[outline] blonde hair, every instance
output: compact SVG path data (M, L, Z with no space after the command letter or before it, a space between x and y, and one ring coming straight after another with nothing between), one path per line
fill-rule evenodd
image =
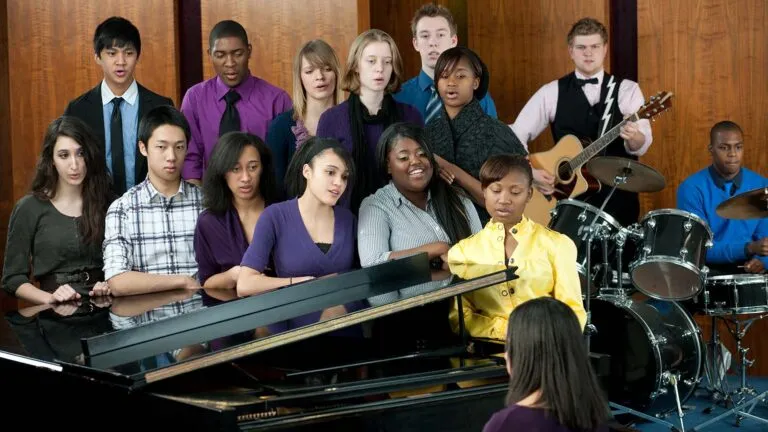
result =
M359 66L363 51L370 43L377 42L384 42L389 45L392 53L392 59L393 71L386 89L386 93L395 93L399 88L403 78L403 62L398 49L394 40L390 35L383 31L378 29L370 29L360 34L353 42L350 49L342 81L342 89L350 92L359 94L360 85L359 72Z
M293 94L292 101L294 109L293 120L304 120L306 115L307 105L307 95L301 78L302 70L302 60L305 59L315 68L321 68L330 67L335 76L334 101L334 105L339 104L343 99L343 92L340 85L341 75L340 63L333 48L323 40L319 39L315 39L308 42L301 47L294 58L293 65Z

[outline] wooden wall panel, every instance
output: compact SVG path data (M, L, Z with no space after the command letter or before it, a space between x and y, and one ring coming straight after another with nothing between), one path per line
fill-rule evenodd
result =
M768 154L765 150L765 138L768 133L768 81L764 78L768 66L768 29L764 26L768 15L766 3L760 0L729 1L721 0L685 0L677 2L658 0L640 0L638 4L638 34L639 78L648 92L652 89L673 91L676 95L671 112L654 123L654 143L642 161L661 171L666 178L668 186L664 191L644 197L643 210L674 207L677 186L688 176L708 165L711 161L707 148L710 126L721 120L731 120L741 125L745 136L744 162L746 166L764 175L768 174Z
M491 78L490 91L496 104L500 119L506 123L513 123L519 112L532 95L543 85L564 75L573 70L573 64L568 54L566 36L572 24L582 17L592 16L609 27L609 0L585 0L577 2L567 2L556 0L532 0L511 2L500 0L473 0L468 2L468 32L469 46L478 53L488 66ZM529 145L532 152L546 150L553 145L551 133L547 130ZM610 72L608 57L606 57L606 69Z
M68 101L94 87L102 78L102 71L95 61L92 41L96 26L106 18L117 15L126 17L138 27L142 38L142 51L137 68L136 78L149 89L173 98L177 105L180 101L178 93L176 2L164 0L145 0L128 2L116 0L67 0L57 1L35 0L1 0L0 5L0 19L2 34L0 38L0 135L0 232L2 239L0 250L4 249L9 213L16 200L26 193L31 181L45 129L51 121L62 114Z
M8 56L7 0L0 0L0 263L4 261L4 247L7 236L7 224L13 204L12 159L10 140L10 118L9 105ZM12 309L15 305L16 301L0 293L0 312ZM0 264L0 273L2 273L2 268Z
M292 83L292 62L297 50L307 41L321 37L334 48L341 63L345 63L350 44L358 34L358 5L365 8L367 1L352 2L347 0L318 0L310 2L299 0L284 0L280 1L266 0L239 1L233 0L201 0L201 16L203 49L204 79L211 78L215 75L208 51L208 37L213 26L221 20L232 19L242 24L246 30L253 48L250 64L251 73L291 93Z
M768 135L768 83L764 77L768 66L768 29L764 26L768 16L768 6L762 0L683 0L675 2L660 0L638 0L638 35L639 79L645 91L667 90L675 92L672 110L653 124L654 142L642 161L660 171L667 179L667 187L659 193L643 195L641 205L643 211L675 207L677 186L687 177L711 163L707 148L710 126L721 120L732 120L742 126L745 140L744 161L746 167L768 176L768 155L764 138ZM768 331L768 321L762 320L753 325L746 337L746 346L751 347L750 358L758 358L750 374L768 375L768 346L763 337ZM697 319L704 329L711 327L705 319ZM733 346L728 335L727 345Z

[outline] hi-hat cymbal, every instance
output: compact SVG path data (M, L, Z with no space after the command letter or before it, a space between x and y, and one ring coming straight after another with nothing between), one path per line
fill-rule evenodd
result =
M764 218L768 217L768 188L763 187L745 192L728 199L717 206L716 213L723 218L732 219L751 219Z
M587 163L587 171L605 185L612 187L616 184L617 176L619 178L617 189L632 192L656 192L664 189L666 183L662 174L649 166L634 160L625 158L609 156L595 158Z

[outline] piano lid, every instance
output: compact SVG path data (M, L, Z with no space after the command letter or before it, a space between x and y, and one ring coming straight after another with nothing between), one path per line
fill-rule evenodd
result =
M99 357L88 359L96 367L107 367L124 374L131 374L135 380L152 383L219 364L226 363L257 354L362 324L399 312L422 306L479 289L516 279L515 268L505 268L501 266L472 266L473 279L464 280L445 271L434 280L412 285L383 284L378 286L366 285L350 288L355 292L368 296L370 306L340 316L276 334L259 337L258 332L252 331L259 325L250 327L246 334L189 345L161 354L119 364L102 363ZM268 322L272 319L258 320L271 311L265 311L252 318L254 323Z

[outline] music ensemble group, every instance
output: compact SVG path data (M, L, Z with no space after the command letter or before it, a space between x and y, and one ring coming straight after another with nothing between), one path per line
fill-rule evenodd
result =
M239 296L250 296L424 251L436 266L474 264L517 267L518 280L465 294L461 305L467 331L474 337L506 340L510 313L524 301L551 296L570 306L583 330L587 322L583 291L585 244L581 235L569 235L527 216L526 206L534 194L550 195L561 186L553 166L531 167L526 146L550 126L556 143L569 135L594 141L619 124L618 137L594 158L607 157L602 167L643 166L636 161L653 143L649 117L625 121L647 103L637 83L607 74L603 68L608 39L605 27L589 17L576 22L566 38L575 71L538 89L510 126L498 120L485 64L474 52L458 44L455 22L447 9L429 4L418 10L412 22L413 46L422 58L420 75L405 81L400 50L387 33L370 29L356 37L342 66L330 45L318 39L306 43L293 59L293 96L251 74L247 64L253 53L244 27L233 21L221 21L210 31L209 52L217 76L189 88L178 111L170 99L143 87L133 78L142 47L138 29L125 19L112 17L99 25L94 34L95 60L105 72L102 82L69 103L63 115L48 126L31 192L16 203L10 219L1 285L6 292L34 303L53 303L104 295L122 296L176 289L236 289ZM710 138L711 165L690 176L678 189L678 209L654 216L659 224L692 221L703 228L708 274L763 273L768 255L768 226L763 219L725 219L716 214L715 207L737 194L768 185L763 177L741 166L743 135L738 125L725 121L713 126ZM599 212L613 185L605 185L598 191L559 202L556 221L585 226L596 216L621 228L640 223L638 191L619 185ZM274 333L354 311L364 305L349 304L327 309L270 328ZM694 272L704 286L703 262L675 255L668 261ZM626 270L644 250L641 239L624 251ZM455 332L459 328L456 302L449 317ZM678 282L673 279L656 297L660 298Z

